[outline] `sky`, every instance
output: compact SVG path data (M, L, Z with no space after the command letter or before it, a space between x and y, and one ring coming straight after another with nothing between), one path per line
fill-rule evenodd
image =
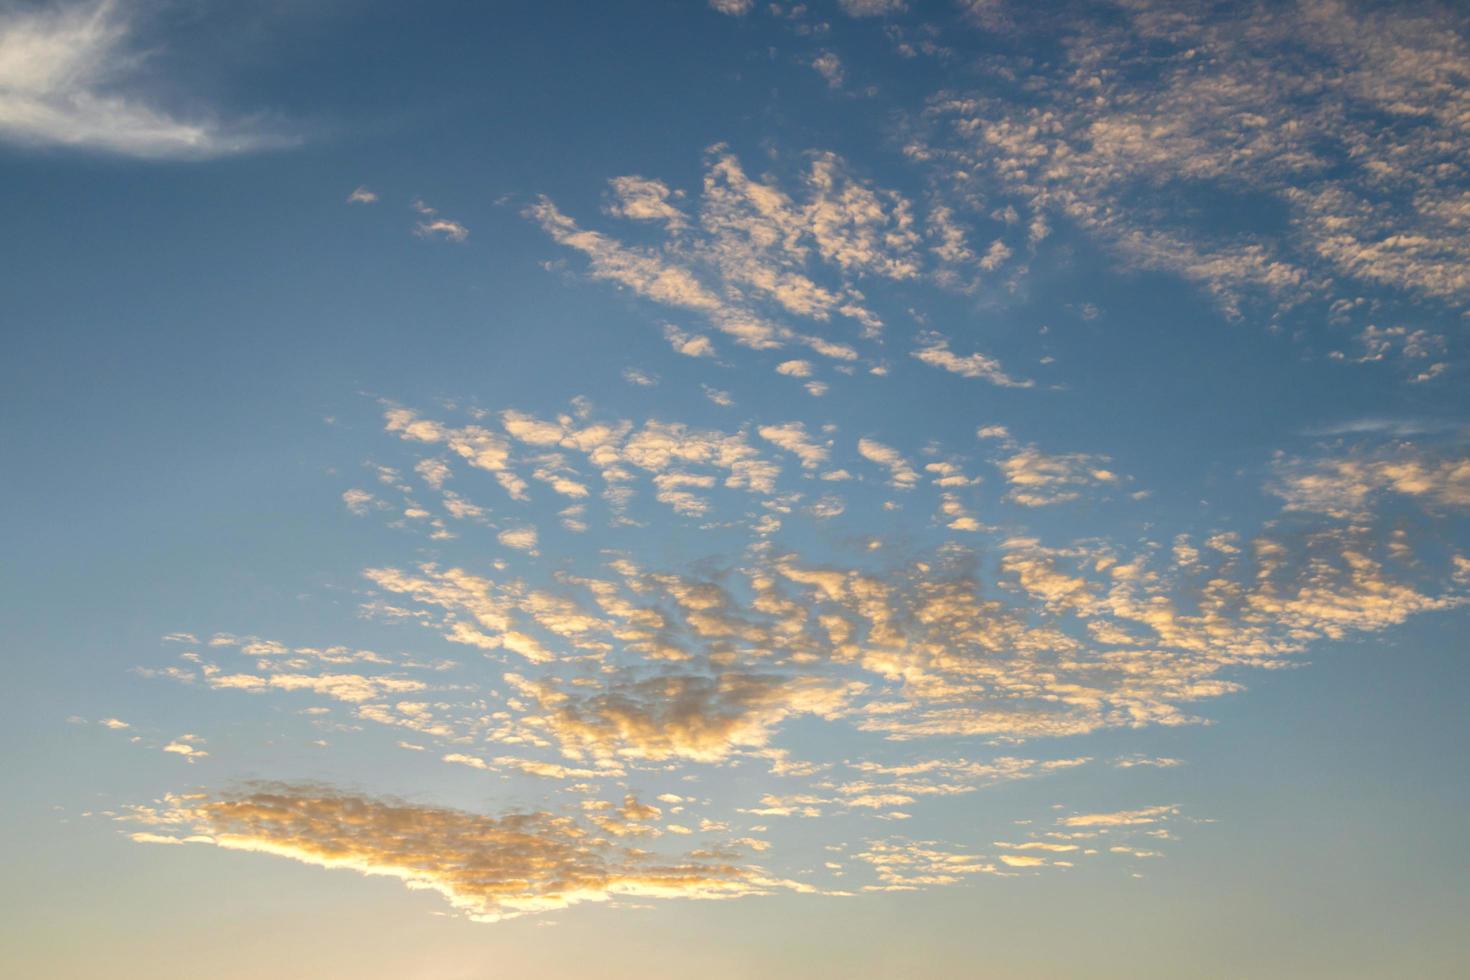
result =
M1465 628L1470 589L1470 16L1455 4L753 0L450 3L0 0L0 284L5 806L0 808L0 973L34 977L894 977L1456 977L1470 960Z

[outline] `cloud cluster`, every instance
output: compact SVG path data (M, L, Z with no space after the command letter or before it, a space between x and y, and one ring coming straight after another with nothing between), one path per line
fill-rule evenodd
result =
M1378 286L1462 305L1470 296L1470 236L1463 191L1470 148L1470 49L1464 41L1465 18L1450 9L1425 5L1413 11L1314 0L1245 11L1140 1L1114 8L1072 3L1052 12L1009 10L1009 29L1022 41L1056 35L1055 55L985 55L973 68L989 79L985 90L938 92L925 112L935 130L910 142L910 157L936 166L946 182L965 194L1002 195L1035 239L1056 221L1072 222L1136 268L1170 271L1202 286L1233 314L1249 299L1289 306L1315 297L1354 299L1351 290Z
M860 359L855 343L876 338L884 323L859 286L864 280L904 282L931 275L941 282L954 281L956 264L989 272L1007 257L995 248L978 258L965 247L963 230L947 224L944 248L937 253L950 272L943 274L927 258L914 203L903 195L861 179L843 159L830 152L810 154L808 167L790 192L774 179L753 178L728 149L718 145L709 150L701 193L691 214L672 203L682 195L659 181L638 176L617 177L610 182L609 215L664 226L665 240L655 247L629 245L604 233L584 228L544 197L525 211L555 242L585 255L589 277L612 282L658 304L697 313L740 346L763 351L803 345L840 365ZM996 361L982 354L956 355L935 340L914 355L948 370L1005 385L1027 386L1007 376ZM669 341L684 354L710 356L708 340L670 327ZM841 84L841 64L830 56L815 63L834 86ZM833 324L855 328L854 333L831 334ZM799 329L788 324L799 320L808 325Z

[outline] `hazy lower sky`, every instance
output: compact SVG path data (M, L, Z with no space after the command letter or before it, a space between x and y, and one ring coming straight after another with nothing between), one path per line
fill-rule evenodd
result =
M0 972L14 977L229 978L1451 978L1466 970L1470 535L1470 16L1454 4L747 0L425 3L0 0L0 442L4 448L5 800Z

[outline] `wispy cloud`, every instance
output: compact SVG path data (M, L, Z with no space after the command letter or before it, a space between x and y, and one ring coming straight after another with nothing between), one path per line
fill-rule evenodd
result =
M91 3L62 3L0 11L0 139L33 146L59 146L145 158L208 158L292 143L292 137L267 130L254 120L225 121L205 111L188 116L165 108L134 85L148 56L146 50L132 42L137 11L123 0L101 0Z

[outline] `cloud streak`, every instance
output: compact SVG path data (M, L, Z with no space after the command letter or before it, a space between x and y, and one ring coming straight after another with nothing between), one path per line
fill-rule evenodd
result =
M201 159L287 145L294 140L249 121L226 121L201 113L189 118L155 104L129 84L139 75L146 56L133 42L135 12L120 0L102 0L92 3L59 3L28 9L18 8L0 13L0 139L37 147L62 147L151 159Z

